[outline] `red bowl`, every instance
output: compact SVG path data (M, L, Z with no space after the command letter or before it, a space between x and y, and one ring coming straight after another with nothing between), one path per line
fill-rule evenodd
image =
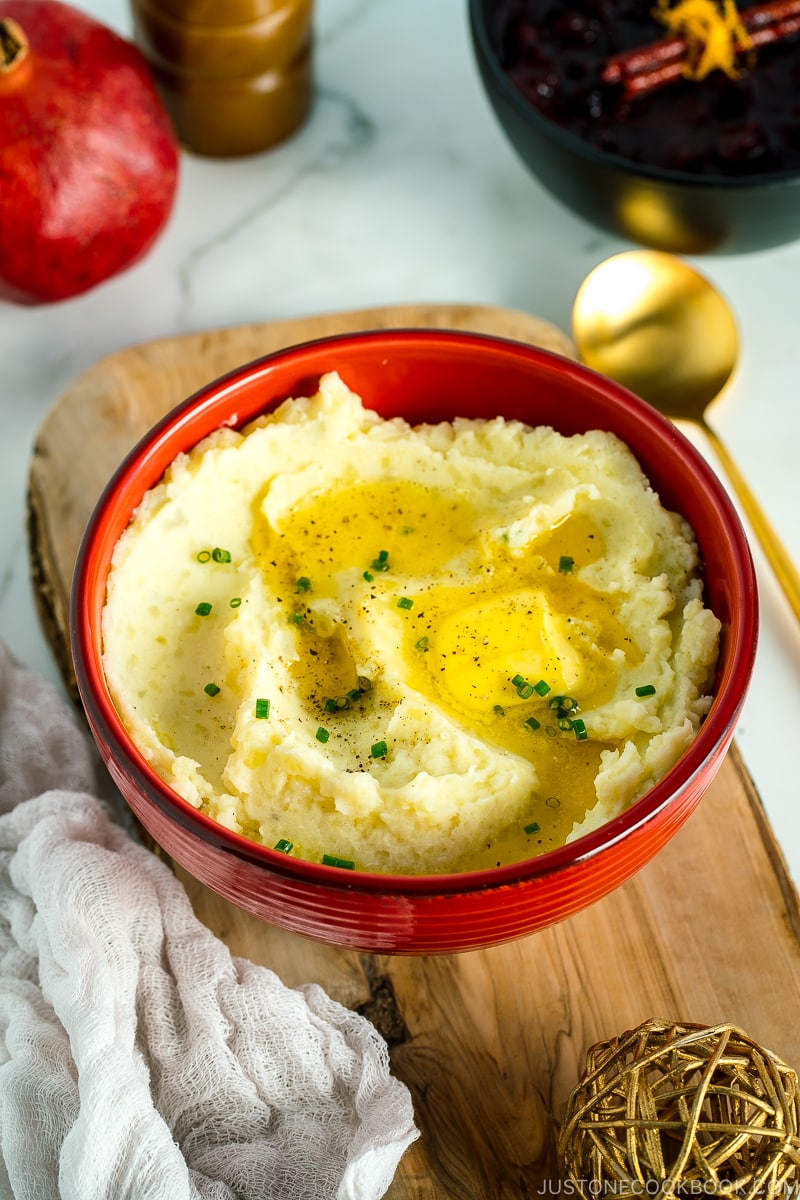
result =
M671 423L628 391L573 361L524 344L480 335L428 330L392 330L339 336L291 347L233 371L180 404L141 440L109 482L87 527L78 558L72 594L71 631L76 678L92 732L109 771L142 826L179 865L223 897L267 922L330 944L369 952L423 954L463 951L512 940L571 916L623 883L663 847L690 814L714 778L732 737L753 668L758 624L756 580L747 541L728 495L704 459ZM551 426L566 435L595 428L613 431L630 446L666 506L683 514L695 530L705 568L706 601L724 624L713 704L696 738L665 778L619 817L570 844L522 863L466 873L430 876L396 876L349 871L292 858L233 833L193 808L159 779L132 742L111 700L102 665L101 618L111 553L145 492L157 483L170 462L223 424L240 427L289 396L314 394L321 376L332 369L382 417L402 416L411 423L498 416Z

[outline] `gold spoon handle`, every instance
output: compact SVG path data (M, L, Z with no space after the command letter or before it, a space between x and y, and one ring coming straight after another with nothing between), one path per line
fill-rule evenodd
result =
M800 576L791 558L741 473L715 432L704 420L700 424L741 504L743 510L772 568L778 582L782 588L796 616L800 621Z

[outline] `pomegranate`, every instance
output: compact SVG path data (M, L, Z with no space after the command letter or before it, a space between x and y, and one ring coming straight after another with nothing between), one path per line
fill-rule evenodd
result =
M32 304L59 301L85 292L131 265L146 253L161 232L172 210L178 177L178 147L174 129L159 98L143 55L133 44L89 16L57 0L0 0L0 296L15 302Z

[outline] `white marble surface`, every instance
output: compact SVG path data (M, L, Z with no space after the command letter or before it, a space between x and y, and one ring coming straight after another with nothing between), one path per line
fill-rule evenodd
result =
M0 454L0 490L4 528L0 566L0 633L23 662L56 679L56 670L37 623L29 580L23 513L28 465L37 426L61 391L93 361L132 343L173 333L356 307L430 300L508 305L540 314L567 330L572 300L584 275L603 258L628 246L596 231L561 208L525 171L503 137L481 91L469 41L465 0L318 0L316 15L316 97L312 117L284 147L248 159L215 161L184 155L177 205L166 232L141 264L86 296L57 305L29 309L0 303L0 401L4 418ZM696 264L726 292L740 323L743 353L736 375L712 412L711 421L736 458L793 557L800 562L798 502L800 342L797 318L799 243L746 257L705 257ZM762 588L762 629L755 677L736 738L796 880L800 880L800 813L797 754L800 743L800 629L755 547ZM126 0L84 0L81 6L125 35L131 30Z

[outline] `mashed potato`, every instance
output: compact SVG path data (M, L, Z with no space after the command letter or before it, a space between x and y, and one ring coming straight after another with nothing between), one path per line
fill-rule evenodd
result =
M241 432L222 428L176 462L141 504L114 553L103 623L105 668L115 702L132 736L155 770L186 800L229 828L286 853L368 870L411 873L461 870L521 859L560 845L618 814L662 777L693 739L710 702L721 624L703 604L696 545L684 519L664 510L628 449L613 436L597 431L571 437L499 419L415 427L376 416L332 372L312 398L293 399Z

